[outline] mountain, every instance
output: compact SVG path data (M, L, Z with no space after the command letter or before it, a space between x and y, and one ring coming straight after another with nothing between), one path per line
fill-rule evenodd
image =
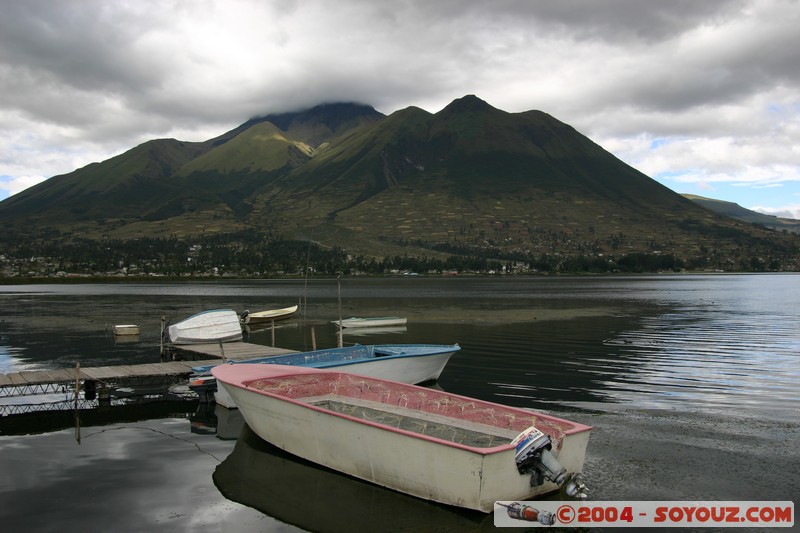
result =
M371 123L384 116L370 107L357 104L330 104L302 113L289 113L253 119L239 127L216 138L200 143L183 142L172 139L151 140L106 161L88 165L71 173L51 178L0 203L0 220L23 231L52 227L60 230L79 231L92 235L98 233L147 234L148 222L179 218L190 218L189 225L202 224L204 219L233 214L238 217L249 209L241 202L254 189L266 181L308 161L314 148L331 140L344 131ZM156 232L171 231L163 223ZM231 227L244 228L240 222L232 221ZM274 123L287 127L291 134L278 128ZM183 221L173 220L179 232Z
M749 223L756 224L774 230L800 233L800 220L778 217L757 212L742 207L736 203L707 198L700 196L688 194L684 194L685 197L719 214Z
M417 256L451 254L526 260L546 256L556 265L570 257L590 258L597 263L630 254L669 256L704 264L746 264L754 258L785 266L798 264L798 239L724 217L666 188L620 160L570 126L539 110L509 114L469 94L434 114L412 106L386 116L362 104L329 104L293 113L257 117L216 138L197 144L164 139L147 142L111 159L48 180L0 203L0 220L11 233L34 237L54 232L92 239L106 238L124 240L159 236L185 238L243 232L270 234L285 240L313 241L324 248L341 247L349 253L377 257L393 254Z

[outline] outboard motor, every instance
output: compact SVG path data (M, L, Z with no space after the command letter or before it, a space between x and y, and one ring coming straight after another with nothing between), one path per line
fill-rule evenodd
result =
M534 427L530 427L517 436L512 443L516 448L515 460L520 474L531 474L530 486L538 486L548 480L554 483L564 490L567 495L574 498L585 499L586 486L582 481L579 474L568 474L566 470L551 452L552 444L550 437Z
M537 522L543 525L553 525L555 522L555 516L553 513L546 511L541 511L530 506L521 504L517 502L507 505L498 502L499 504L507 509L508 516L513 519L533 522Z

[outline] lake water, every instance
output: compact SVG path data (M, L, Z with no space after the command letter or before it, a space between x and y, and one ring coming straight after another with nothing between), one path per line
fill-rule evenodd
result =
M343 317L397 315L409 317L405 332L345 337L345 342L376 343L412 342L461 343L462 351L453 358L441 377L441 385L449 391L529 407L580 402L632 402L641 407L692 406L696 409L736 409L758 416L795 416L800 408L800 275L705 275L701 276L554 278L369 279L337 280L144 284L34 285L0 287L0 372L69 367L158 362L161 317L174 322L203 309L226 308L255 311L307 302L305 314L276 331L276 345L291 349L311 349L311 327L319 347L334 346L340 294ZM117 343L108 328L115 323L138 323L143 331L134 342ZM271 332L264 330L249 334L250 343L272 344Z
M759 454L778 446L784 464L749 466L765 478L737 491L742 472L679 490L672 495L743 500L797 496L798 479L792 478L780 488L765 476L772 468L779 476L787 464L800 466L796 450L800 393L800 275L737 275L717 274L609 277L375 278L370 279L35 285L0 286L0 372L155 362L159 361L161 317L174 322L203 309L226 308L255 311L303 303L305 312L274 332L277 346L299 350L311 349L312 327L318 348L336 345L335 327L330 322L341 317L398 315L409 318L406 330L362 336L345 335L345 343L459 343L463 348L446 366L438 385L448 391L507 404L545 410L595 426L585 469L603 499L666 498L661 475L674 479L674 467L663 465L660 471L631 473L629 461L610 456L616 433L639 443L643 462L664 457L663 434L684 433L679 442L713 458L755 431ZM0 452L4 462L15 456L33 472L15 469L0 482L0 498L19 506L0 506L0 520L31 526L25 502L48 496L86 510L87 515L77 514L66 505L54 504L52 515L38 516L35 530L56 530L58 521L76 526L88 516L94 524L131 505L130 496L147 500L150 510L131 517L131 530L201 529L200 525L245 530L337 530L337 520L355 530L372 529L386 512L426 517L404 527L411 531L436 523L439 531L489 528L484 518L399 496L285 457L237 425L192 405L190 409L127 415L136 425L115 420L82 429L89 436L78 445L67 424L27 422L31 435L14 435L8 419L0 419ZM295 507L325 500L333 489L338 519L307 523ZM99 480L91 491L108 509L101 510L75 495L68 497L70 481L83 488L86 479ZM109 327L121 323L139 323L142 333L131 342L115 342ZM306 477L313 491L293 503L271 486L299 486ZM76 461L67 468L43 467L34 460L43 456ZM249 333L248 342L272 344L271 331ZM213 431L229 424L238 439L225 440ZM694 438L708 432L711 448ZM196 491L194 501L184 495L187 486ZM660 435L642 443L647 431ZM365 497L374 503L358 509ZM771 428L765 441L763 424ZM154 475L160 490L152 491Z

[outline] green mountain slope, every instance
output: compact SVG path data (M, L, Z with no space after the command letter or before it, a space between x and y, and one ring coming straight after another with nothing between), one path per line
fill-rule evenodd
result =
M78 231L89 236L110 235L132 238L147 234L174 233L180 235L208 230L223 231L244 228L241 217L251 210L246 199L255 188L307 161L317 145L308 143L325 143L350 129L379 120L382 115L370 107L354 104L322 105L301 113L289 113L254 119L231 131L200 144L166 139L149 141L108 160L92 164L68 174L51 178L0 203L0 221L23 232L54 227L61 231ZM271 119L289 128L296 137L279 129L267 119Z
M800 233L800 220L784 218L769 215L746 209L735 203L707 198L700 196L688 194L684 194L685 197L719 214L745 222L760 225L770 229Z
M384 116L370 107L356 104L327 104L303 111L256 118L214 139L199 144L157 139L115 157L49 180L0 203L0 220L8 227L32 235L54 229L92 238L134 239L143 236L193 236L245 231L277 235L285 239L313 240L323 247L340 247L355 254L379 257L388 254L454 254L512 258L548 257L557 264L569 257L590 257L599 264L604 257L637 254L691 258L699 263L748 262L780 255L783 265L799 261L797 237L777 234L715 213L663 186L623 162L568 125L543 112L507 113L471 95L456 100L436 114L412 107Z
M83 221L100 223L107 217L135 217L149 209L162 198L178 195L180 191L167 180L179 168L207 150L206 143L183 142L172 139L161 139L147 142L101 163L93 163L71 173L54 177L11 197L0 203L0 217L7 223L19 222L30 225L40 225L66 226Z
M622 162L567 125L542 112L512 114L495 109L474 96L466 96L434 115L415 108L399 111L367 129L358 130L316 154L312 160L278 180L259 189L253 197L254 211L259 220L296 231L299 238L311 227L331 226L340 228L351 242L354 231L375 247L381 242L412 242L423 247L512 250L544 253L612 249L612 245L654 250L666 249L686 217L718 224L714 216Z
M240 171L246 172L265 171L272 171L287 165L296 166L308 160L313 149L302 141L293 140L277 127L269 122L263 122L255 125L223 144L205 153L183 165L177 173L178 176L188 176L196 172L216 171L223 174Z

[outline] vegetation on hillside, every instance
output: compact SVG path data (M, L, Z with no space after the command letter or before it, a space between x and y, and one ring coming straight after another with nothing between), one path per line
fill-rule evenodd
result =
M557 254L522 255L469 249L450 249L447 257L396 255L379 258L360 255L354 256L339 247L326 248L309 241L286 240L280 235L249 232L184 239L173 237L96 241L57 232L51 232L34 241L22 236L10 236L7 240L8 247L0 257L0 277L9 280L17 278L117 277L144 276L265 278L270 277L311 275L378 275L410 273L433 275L460 273L493 273L498 274L655 272L691 270L764 271L787 270L779 257L756 259L745 256L737 258L717 256L708 252L686 261L671 254L637 253L565 255Z
M319 273L416 271L597 272L677 270L800 270L800 236L724 217L677 194L629 166L569 126L540 111L506 113L473 96L465 96L434 114L412 107L384 116L370 107L354 104L329 104L301 112L256 118L214 139L195 144L168 139L150 141L110 159L46 181L0 203L4 272L80 273L257 276L304 272L307 265ZM23 264L34 257L37 267Z

